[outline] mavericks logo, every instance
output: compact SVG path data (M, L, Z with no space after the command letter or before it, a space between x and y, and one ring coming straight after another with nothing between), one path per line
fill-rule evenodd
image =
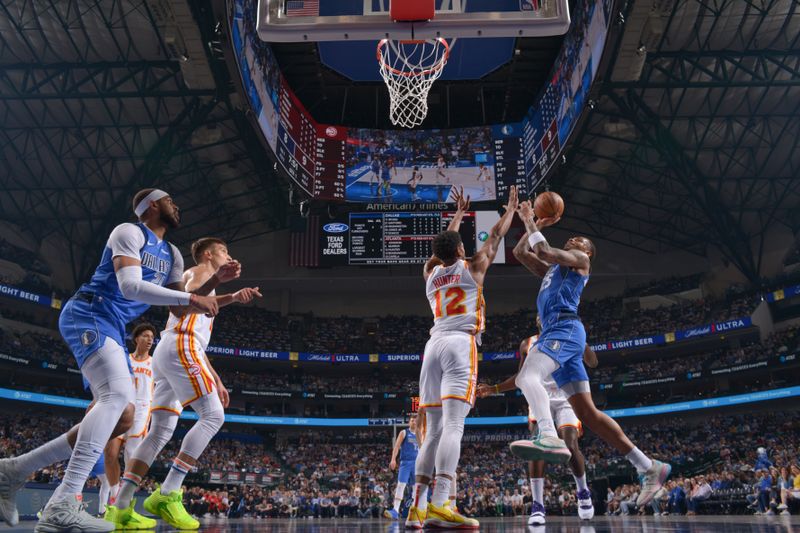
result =
M343 233L349 230L349 226L344 223L330 223L323 226L323 230L327 233Z

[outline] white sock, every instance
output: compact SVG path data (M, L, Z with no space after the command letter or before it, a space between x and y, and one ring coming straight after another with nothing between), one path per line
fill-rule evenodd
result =
M625 457L636 469L638 473L644 473L652 467L652 460L645 455L638 447L634 447Z
M428 490L429 486L426 484L416 483L414 487L414 492L413 499L414 505L418 510L423 511L427 510L428 500Z
M115 505L119 490L120 486L118 482L117 484L112 485L110 490L109 503L111 505Z
M67 434L65 433L29 452L14 458L11 460L19 475L26 478L40 469L69 459L72 453L72 449L67 440Z
M192 466L185 462L177 458L175 458L167 476L161 487L161 494L164 495L168 494L173 491L179 491L186 476L190 471Z
M588 489L588 486L586 478L586 474L585 473L580 477L573 475L573 477L575 480L577 486L577 490L579 491L583 490Z
M446 477L442 475L437 475L433 493L431 500L432 505L441 506L449 499L450 493L450 486L452 481L450 477Z
M398 483L395 491L394 498L394 505L393 507L395 511L399 513L406 485L406 483Z
M111 487L108 482L106 474L99 474L97 477L101 483L98 496L99 497L98 506L98 514L105 514L106 506L109 502L109 496Z
M544 478L531 478L530 480L532 492L532 499L538 503L543 504L544 500Z
M141 477L131 472L125 472L122 477L119 490L116 497L115 506L119 509L127 509L131 504L132 499L142 480Z

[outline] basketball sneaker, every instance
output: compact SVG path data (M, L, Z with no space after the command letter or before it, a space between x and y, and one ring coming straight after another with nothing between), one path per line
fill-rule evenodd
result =
M594 516L594 509L590 491L588 489L584 489L577 492L578 512L579 518L583 520L591 520Z
M408 509L408 515L405 524L405 529L422 530L424 521L426 513L425 511L420 511L417 507L413 506Z
M541 526L545 525L546 521L545 516L545 509L541 502L532 501L531 513L528 519L528 525L533 526Z
M643 475L641 479L641 490L636 503L639 508L643 508L645 505L649 504L668 478L671 472L671 465L656 460L652 460L652 466Z
M113 505L108 505L103 519L115 524L115 530L146 530L155 529L157 524L156 520L142 516L134 510L136 502L134 499L128 509L119 509Z
M786 504L782 503L777 506L777 509L782 511L788 509L788 507Z
M16 494L20 488L24 486L26 479L21 477L14 466L12 460L8 459L0 459L0 517L10 526L14 526L18 524L19 518L16 502Z
M166 495L161 493L161 488L159 486L143 503L144 508L150 513L161 518L173 527L179 530L197 530L199 527L199 522L188 513L184 507L182 500L182 492L175 490Z
M389 509L386 509L383 514L384 517L388 519L393 521L397 521L399 518L398 512L394 509L393 508Z
M426 517L423 524L425 528L456 529L479 529L480 525L478 521L474 519L466 517L459 513L454 511L447 505L437 506L429 502Z
M115 525L103 519L96 518L87 513L80 496L70 496L58 501L50 501L43 511L39 521L34 529L34 533L60 533L73 531L84 533L109 533L115 530Z
M567 463L571 457L571 453L563 440L557 437L549 436L544 436L532 440L524 439L515 441L510 444L510 449L513 454L518 457L528 461L544 460L549 463Z

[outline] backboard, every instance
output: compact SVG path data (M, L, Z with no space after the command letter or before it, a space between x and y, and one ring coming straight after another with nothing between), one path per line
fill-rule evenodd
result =
M268 42L347 41L391 39L398 40L447 38L514 37L543 37L565 34L569 27L570 19L567 0L436 0L436 14L433 20L410 23L393 22L389 14L390 2L403 0L259 0L257 29L261 39Z

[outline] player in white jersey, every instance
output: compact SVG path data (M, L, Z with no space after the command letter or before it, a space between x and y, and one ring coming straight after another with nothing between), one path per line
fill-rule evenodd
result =
M437 188L437 200L440 202L448 200L443 193L445 189L445 184L450 184L450 180L445 171L447 165L443 156L441 154L437 160L435 174L435 184Z
M110 498L106 501L102 501L103 506L109 502L113 505L119 488L120 472L119 454L124 445L124 461L127 463L135 450L146 435L149 424L152 395L154 382L152 375L152 359L150 354L157 332L154 326L148 323L141 323L136 326L131 334L135 346L134 352L129 355L133 376L135 394L133 423L127 432L110 441L106 446L104 453L106 479L109 485Z
M578 514L581 519L591 519L595 514L585 474L585 460L578 443L579 438L583 432L582 424L575 414L564 392L558 388L553 378L543 381L550 403L550 409L560 437L565 441L571 453L570 466L577 486ZM528 470L532 496L531 514L528 521L528 525L545 525L544 492L545 461L528 461ZM477 395L480 399L493 395L517 389L516 382L517 373L504 381L495 385L482 384L478 386ZM519 348L521 369L529 349L537 342L538 334L522 340ZM584 351L584 363L591 368L596 368L598 361L594 351L587 344ZM530 432L535 435L536 425L536 418L530 405L528 419ZM541 330L540 318L537 315L537 324Z
M189 515L183 505L181 487L185 477L224 422L224 409L229 403L228 391L211 365L205 351L210 339L214 317L198 314L186 314L180 309L171 309L170 317L153 356L153 373L155 384L151 413L150 431L127 464L115 506L110 506L106 518L124 529L126 512L131 508L133 495L155 459L173 435L180 414L187 405L191 405L199 419L183 438L180 452L175 458L166 479L144 502L144 508L179 530L193 530L199 528L199 522ZM202 285L213 277L219 266L231 261L225 242L215 238L203 238L192 244L192 255L197 265L183 273L187 290ZM242 289L234 293L217 297L219 308L234 303L247 303L262 295L256 287Z
M492 177L489 168L482 161L479 165L479 174L476 180L481 183L482 189L482 197L490 196L492 192L491 185Z
M435 319L430 339L426 345L420 375L420 408L425 418L426 436L415 463L416 479L413 501L406 523L407 528L437 527L477 529L479 521L465 517L447 505L459 460L465 418L474 404L477 380L477 348L485 323L485 306L482 289L485 276L511 224L518 203L516 187L511 187L505 213L491 230L481 249L472 258L466 259L464 246L457 230L469 205L469 197L463 198L463 188L454 194L457 211L447 230L437 235L432 244L433 254L423 268L427 296ZM428 488L435 468L435 487L429 506L427 500Z

